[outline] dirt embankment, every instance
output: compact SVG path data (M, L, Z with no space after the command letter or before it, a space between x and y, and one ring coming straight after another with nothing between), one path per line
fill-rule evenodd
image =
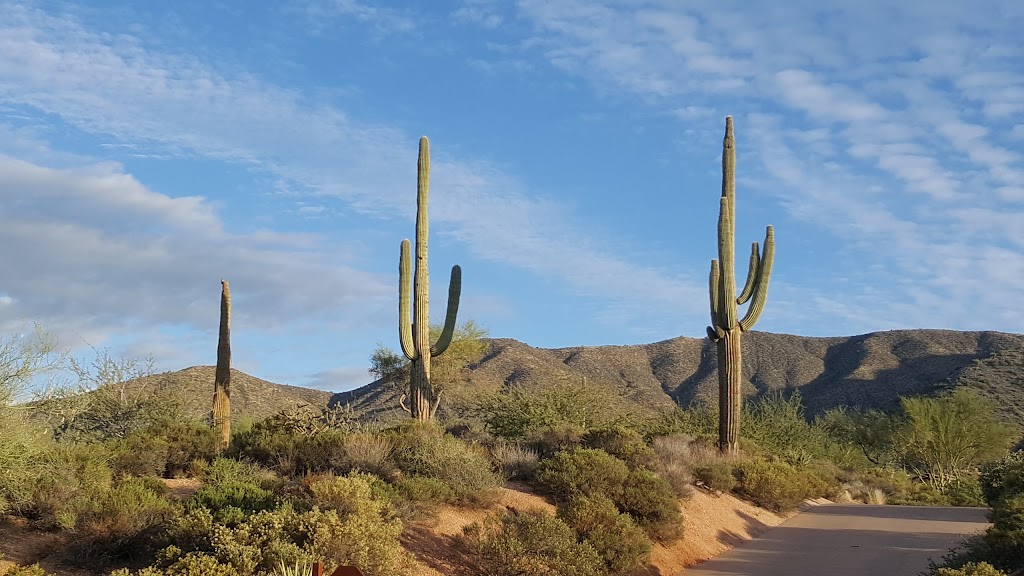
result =
M693 497L682 503L684 518L684 538L671 546L654 545L648 565L635 571L633 576L675 576L683 572L685 568L714 557L742 542L746 541L783 522L785 518L726 494L714 495L696 489ZM410 523L402 536L403 545L416 556L419 564L418 576L448 576L463 561L452 541L465 526L484 519L488 514L505 509L523 510L542 509L554 514L554 506L522 484L511 483L502 489L496 504L488 510L474 510L451 507L441 508L434 519ZM63 538L59 534L35 530L24 520L0 517L0 573L13 563L25 565L38 562L45 571L63 576L103 576L103 572L75 569L60 562ZM186 497L197 488L193 480L170 486L176 495Z
M634 571L634 576L675 576L683 572L685 568L714 557L742 542L746 541L783 522L787 518L760 508L727 494L715 495L696 489L693 497L682 503L684 518L684 538L671 546L654 545L648 565ZM483 519L492 511L507 508L518 510L541 509L554 513L554 506L522 485L510 484L503 489L498 502L491 511L469 510L447 507L442 509L435 520L410 524L403 536L403 545L416 556L421 568L416 576L435 576L451 574L462 559L453 544L453 538L461 533L463 527Z

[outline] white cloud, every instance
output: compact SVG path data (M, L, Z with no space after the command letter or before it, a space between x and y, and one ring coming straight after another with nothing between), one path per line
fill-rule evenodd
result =
M19 5L4 5L6 16L0 28L0 101L56 117L88 133L106 135L112 145L137 147L140 154L172 154L227 160L269 173L289 195L315 197L298 209L318 207L323 196L337 197L368 215L389 218L397 214L410 221L414 212L415 138L391 127L355 121L338 108L241 72L217 70L194 57L150 50L140 38L107 35L86 29L71 17L54 16ZM250 232L240 235L228 234L208 203L199 198L171 198L149 191L117 169L97 165L71 174L8 162L7 169L41 181L40 190L54 199L60 182L66 203L58 218L6 231L11 242L37 242L37 229L50 233L35 249L39 258L56 258L69 272L53 282L52 299L67 291L72 278L97 278L72 288L83 292L72 301L82 314L87 305L113 311L126 293L108 287L129 283L128 266L142 266L146 292L119 314L138 314L164 321L180 320L177 307L193 305L199 288L182 289L186 281L200 283L226 276L255 280L257 265L274 271L260 283L270 285L256 296L280 311L262 320L269 323L291 311L317 318L312 290L324 297L336 289L343 294L353 287L341 280L348 272L311 247L322 238ZM586 230L554 202L524 192L525 188L501 169L452 157L435 142L431 205L432 233L457 238L478 255L563 281L573 292L627 303L634 315L666 323L653 309L703 291L703 287L617 256L610 245L595 240L608 234ZM176 234L139 243L110 230L139 231L152 228L153 216ZM343 2L315 4L360 18L373 18L387 13L367 5ZM82 275L99 260L120 263L121 273L106 277ZM305 279L322 276L344 286L306 286ZM131 216L109 220L107 209L131 212ZM43 275L46 271L24 259L25 271ZM201 240L226 244L223 251L211 251ZM171 290L174 302L158 303ZM100 203L82 208L87 197ZM222 270L233 262L232 275Z
M774 194L793 216L812 223L858 248L857 263L884 264L880 271L866 267L846 290L843 308L826 307L811 294L803 294L802 302L816 301L823 315L896 319L898 326L931 326L938 322L954 327L1024 329L1022 322L1001 313L1003 302L1020 299L1022 253L1006 248L1018 244L1020 221L1024 221L1024 157L1019 148L1024 82L1019 63L1024 56L1017 37L1024 22L1024 5L992 1L977 5L913 2L896 4L878 1L838 6L802 1L739 7L739 3L585 2L578 0L525 0L519 3L523 15L533 20L537 36L524 49L540 52L553 66L591 81L598 91L624 91L691 124L689 110L710 109L719 117L731 112L737 116L737 139L752 142L761 173L745 174L746 181ZM896 278L886 291L872 291L872 284ZM999 205L998 214L962 208Z
M0 326L12 326L30 317L59 333L79 333L83 339L95 345L127 325L178 325L206 331L215 326L221 278L227 278L234 285L237 318L248 327L262 331L298 318L316 317L321 322L336 325L350 321L347 316L362 309L366 315L390 304L391 281L339 263L330 242L316 236L259 231L247 233L229 233L210 205L200 197L173 198L148 190L114 165L97 165L83 169L54 169L0 156L0 202L4 207L5 226L0 227L0 244L5 264L4 290L12 303L0 309Z

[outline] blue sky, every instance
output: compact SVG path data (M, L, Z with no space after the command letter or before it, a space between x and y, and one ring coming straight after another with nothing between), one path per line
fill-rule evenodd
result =
M341 391L367 382L368 357L378 340L397 349L397 266L400 240L413 235L417 138L430 136L432 163L430 256L434 320L441 320L451 264L465 271L460 319L474 319L492 334L543 347L644 343L680 336L701 337L708 321L707 274L715 250L723 117L735 117L738 158L737 237L741 261L769 223L776 227L777 253L768 304L756 330L807 335L849 335L904 327L1024 332L1024 42L1024 4L1002 1L716 2L559 0L411 2L382 3L357 0L187 1L152 7L135 2L0 2L0 331L14 335L37 320L78 351L87 343L131 357L152 356L161 371L214 362L220 278L232 282L234 367L268 380Z

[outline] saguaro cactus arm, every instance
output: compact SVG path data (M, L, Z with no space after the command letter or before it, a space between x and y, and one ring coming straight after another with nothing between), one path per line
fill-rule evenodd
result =
M740 327L743 331L751 330L762 312L766 301L769 284L773 263L775 246L773 228L768 225L764 245L764 254L758 267L757 278L754 284L752 299L744 317L739 323Z
M460 301L461 289L461 268L458 264L452 267L449 288L449 295L447 305L445 321L442 331L434 345L431 346L430 352L431 356L437 357L445 352L451 343L455 328L458 309Z
M410 240L404 239L401 244L400 251L399 280L399 337L402 350L407 359L413 360L417 358L413 334L411 315L411 286L412 282L411 249Z
M744 287L737 299L737 304L742 305L749 299L753 292L754 287L757 280L758 270L760 263L759 247L758 242L752 242L752 248L747 277Z

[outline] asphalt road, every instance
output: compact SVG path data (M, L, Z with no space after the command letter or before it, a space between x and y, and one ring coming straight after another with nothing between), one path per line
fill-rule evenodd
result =
M720 556L684 571L685 576L914 576L927 569L929 558L939 559L966 536L987 528L986 509L978 508L889 506L825 504L811 507L780 525Z

